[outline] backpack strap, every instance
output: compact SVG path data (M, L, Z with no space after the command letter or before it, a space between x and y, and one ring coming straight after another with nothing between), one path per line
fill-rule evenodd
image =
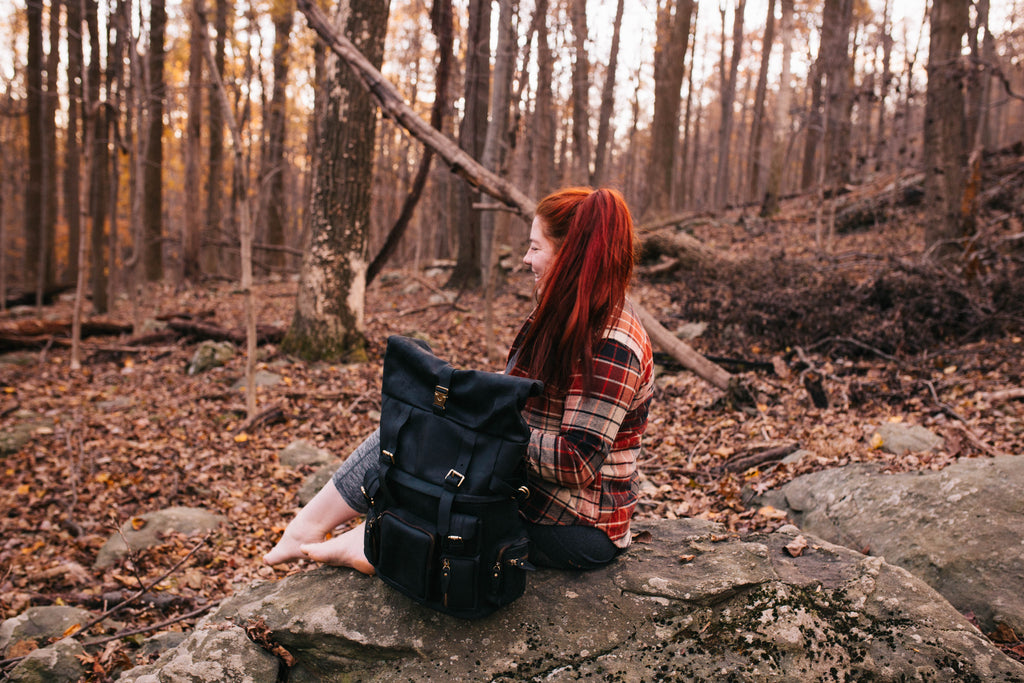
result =
M457 458L455 466L449 470L443 481L444 489L439 499L438 505L437 526L439 535L446 540L450 534L452 509L459 489L466 477L470 463L472 459L476 444L476 433L471 433L471 439L464 439Z

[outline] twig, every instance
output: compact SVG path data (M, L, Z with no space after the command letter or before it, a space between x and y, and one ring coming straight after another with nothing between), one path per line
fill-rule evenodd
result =
M84 646L90 646L101 645L111 641L130 636L148 632L155 631L174 624L197 616L213 608L220 604L221 600L217 600L189 612L155 624L130 630L119 632L109 636L89 641L83 643Z
M895 363L902 367L902 362L897 358L869 345L852 338L846 337L828 337L808 346L808 349L814 349L825 344L833 342L841 342L856 346L865 350L872 352L880 357Z
M976 397L981 399L995 402L1006 401L1017 399L1024 398L1024 388L1014 388L1005 390L979 393Z
M279 418L283 417L284 413L283 407L279 404L275 403L265 408L244 421L232 431L232 434L238 434L263 425L268 424Z

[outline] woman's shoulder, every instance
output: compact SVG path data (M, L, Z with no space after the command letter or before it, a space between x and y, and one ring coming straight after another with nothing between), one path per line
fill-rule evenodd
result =
M651 361L653 353L650 339L637 314L631 301L627 297L618 316L611 321L602 336L603 339L614 341L624 345L631 350L644 365Z

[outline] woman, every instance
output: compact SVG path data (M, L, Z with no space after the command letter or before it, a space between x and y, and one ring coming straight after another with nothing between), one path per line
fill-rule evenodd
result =
M531 541L530 560L538 565L562 568L592 569L611 562L630 542L630 522L636 503L636 465L653 390L653 365L650 341L625 296L632 273L634 254L633 224L626 204L618 191L571 187L548 196L538 205L524 262L534 272L538 305L519 331L509 354L508 373L542 379L545 393L529 401L523 415L532 432L527 454L530 496L521 507ZM363 552L363 525L325 541L328 532L367 509L360 489L366 469L377 465L380 439L376 431L343 463L330 482L296 516L264 561L271 564L302 558L374 573Z

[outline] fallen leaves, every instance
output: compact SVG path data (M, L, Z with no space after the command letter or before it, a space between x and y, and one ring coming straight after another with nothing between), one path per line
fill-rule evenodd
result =
M788 544L785 547L786 552L792 557L800 557L808 547L807 539L802 535L798 535Z

